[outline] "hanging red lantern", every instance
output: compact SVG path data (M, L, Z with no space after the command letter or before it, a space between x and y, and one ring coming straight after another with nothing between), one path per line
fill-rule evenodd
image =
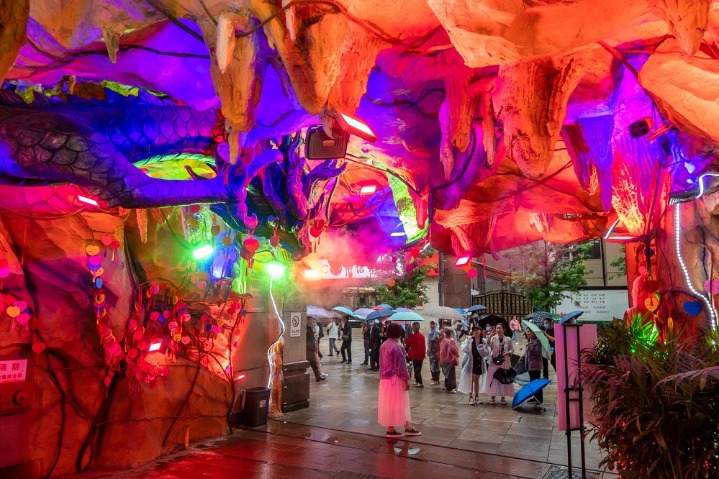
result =
M314 226L313 226L309 228L309 232L312 237L315 238L319 237L321 235L322 231L322 230Z
M258 250L260 246L260 242L259 241L256 237L252 236L247 236L243 241L243 246L247 251L253 255Z
M470 279L473 279L477 277L477 270L475 269L469 269L471 270L467 271L467 274Z

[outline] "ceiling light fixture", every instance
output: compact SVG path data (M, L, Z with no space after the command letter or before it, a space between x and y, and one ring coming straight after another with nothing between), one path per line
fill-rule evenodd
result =
M455 266L459 267L464 266L469 263L472 257L471 253L466 253L459 257L458 257L455 263Z
M359 193L362 195L369 195L374 194L377 190L377 185L373 184L367 184L369 185L364 185L360 187Z
M77 196L78 201L94 206L99 206L98 202L93 199L80 195Z

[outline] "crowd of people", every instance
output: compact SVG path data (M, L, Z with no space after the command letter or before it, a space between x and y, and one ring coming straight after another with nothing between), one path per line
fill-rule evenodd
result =
M480 394L489 396L488 404L508 404L507 399L514 397L515 387L509 373L512 368L512 358L520 329L515 329L519 322L512 321L507 332L503 324L482 327L472 321L457 323L455 328L447 320L430 321L427 336L422 333L419 321L405 326L386 320L363 321L361 328L364 350L364 361L360 364L368 366L368 371L379 371L378 422L387 428L386 434L388 438L422 434L411 423L409 400L410 381L414 376L414 387L424 388L422 372L424 361L428 358L431 377L430 386L440 385L440 372L444 379L442 386L446 392L467 394L469 405L483 404ZM519 361L529 375L530 380L548 377L548 364L555 366L553 350L554 344L554 331L551 319L546 319L544 333L552 347L551 359L542 354L542 344L530 328L525 331L527 342L524 355ZM352 364L351 349L352 327L346 315L342 320L331 320L326 327L326 335L329 339L328 356L341 355L343 364ZM321 338L325 336L322 324L312 318L308 318L307 331L307 356L317 381L325 381L328 375L322 372L320 360L322 356L319 347ZM529 402L542 406L543 396L540 390ZM404 426L404 433L396 431L399 426Z

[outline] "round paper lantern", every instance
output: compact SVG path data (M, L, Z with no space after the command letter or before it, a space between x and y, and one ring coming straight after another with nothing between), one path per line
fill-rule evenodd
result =
M390 288L395 286L396 285L396 281L393 279L389 279L387 282L387 284Z
M653 312L658 308L659 304L659 299L654 296L652 296L645 299L644 304L647 310Z
M211 228L211 233L213 236L217 236L221 231L221 227L218 225L213 225Z
M467 274L470 279L476 278L477 276L477 270L475 269L469 269L471 270L467 271Z
M243 241L243 246L247 251L253 255L258 250L260 246L260 242L259 241L256 237L252 236L247 236Z

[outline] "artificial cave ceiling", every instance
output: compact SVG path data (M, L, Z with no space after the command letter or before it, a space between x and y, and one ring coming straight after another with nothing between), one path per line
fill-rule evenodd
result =
M609 229L633 237L645 236L662 216L669 192L696 189L696 178L715 169L714 141L719 140L719 61L719 2L704 0L452 1L448 0L232 1L204 0L3 0L0 4L0 75L6 80L0 101L0 204L17 212L40 214L51 206L48 196L15 195L16 188L68 184L112 208L149 208L206 203L234 229L278 236L297 259L311 252L314 233L325 232L325 244L339 238L355 246L360 262L428 237L437 248L452 254L494 252L540 239L566 243L599 236ZM374 144L353 136L345 159L323 162L304 158L304 129L328 119L324 112L342 112L363 119L379 137Z

